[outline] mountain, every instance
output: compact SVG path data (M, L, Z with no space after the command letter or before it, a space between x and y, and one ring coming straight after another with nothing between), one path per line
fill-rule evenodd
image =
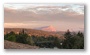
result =
M46 26L38 28L35 29L40 30L52 32L56 32L56 30L51 24L50 26Z

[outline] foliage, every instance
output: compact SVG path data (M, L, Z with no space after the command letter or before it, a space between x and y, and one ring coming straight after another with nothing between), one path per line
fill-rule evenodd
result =
M68 29L67 32L66 31L64 35L65 39L63 40L61 39L56 36L54 36L50 35L46 37L44 36L40 36L32 35L30 36L26 33L25 32L24 28L23 30L18 33L20 34L15 34L12 30L11 32L4 35L4 39L7 40L21 43L32 45L35 46L33 45L38 46L41 48L52 48L56 47L62 49L84 49L84 37L83 33L79 31L78 33L72 32L71 33Z
M4 38L5 40L14 41L15 43L16 39L16 36L14 32L12 30L10 33L6 34Z
M75 33L73 34L68 30L64 35L66 39L63 41L63 48L68 49L83 49L84 47L84 37L83 33L80 32L80 30L77 34Z

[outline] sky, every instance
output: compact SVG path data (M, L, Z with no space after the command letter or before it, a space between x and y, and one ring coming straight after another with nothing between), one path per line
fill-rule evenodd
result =
M72 31L84 31L84 5L82 4L57 4L59 3L55 4L57 3L53 4L55 3L49 4L50 3L42 4L43 3L39 4L40 3L32 4L15 4L11 3L9 4L4 4L4 27L7 28L30 28L34 29L35 28L47 26L52 25L56 30L61 31L66 31L68 29Z

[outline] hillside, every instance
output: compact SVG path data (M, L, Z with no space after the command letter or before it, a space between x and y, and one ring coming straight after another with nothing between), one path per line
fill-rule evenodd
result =
M38 49L40 47L32 46L31 46L27 44L17 43L5 40L4 43L4 49Z
M42 36L48 37L49 35L56 36L63 39L64 37L63 38L62 34L59 34L55 32L51 32L39 30L33 29L25 29L24 27L25 33L27 33L29 35ZM13 31L17 34L21 31L22 31L23 28L4 28L4 34L8 33L12 31Z

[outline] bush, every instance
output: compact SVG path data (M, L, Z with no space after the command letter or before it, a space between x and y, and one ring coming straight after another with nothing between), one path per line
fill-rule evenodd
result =
M15 43L16 39L16 35L12 30L11 32L5 35L4 36L4 37L5 40L14 41Z

